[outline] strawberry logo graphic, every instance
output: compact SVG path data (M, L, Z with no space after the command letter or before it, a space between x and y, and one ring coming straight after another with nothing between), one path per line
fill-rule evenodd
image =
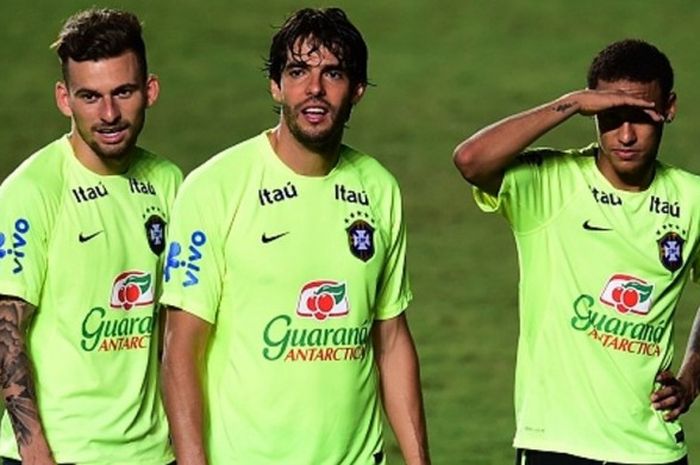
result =
M643 280L629 275L617 274L610 277L600 297L601 302L615 309L622 314L632 313L644 315L648 313L651 307L652 300L651 295L655 286Z
M299 300L297 307L297 315L304 317L312 317L318 320L324 320L329 317L334 317L346 315L349 309L347 298L347 294L346 283L328 280L316 280L308 283L302 287Z
M110 306L113 308L128 310L136 306L144 306L153 303L153 295L152 278L150 273L138 271L128 271L120 274L114 280L110 302Z

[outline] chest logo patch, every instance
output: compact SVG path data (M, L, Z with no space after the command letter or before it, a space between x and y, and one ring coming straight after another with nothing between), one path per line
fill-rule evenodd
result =
M622 274L616 274L610 277L600 296L600 301L604 304L614 308L620 313L624 314L633 313L643 315L648 314L650 310L652 302L651 296L654 288L654 285L634 276Z
M371 223L372 221L368 214L362 212L353 213L345 220L348 225L346 229L350 251L352 255L364 262L368 261L375 255L374 238L375 229Z
M324 320L330 317L340 317L348 314L349 310L349 305L347 295L347 283L329 280L318 280L307 283L302 287L297 307L297 315L303 317L310 317L320 320Z
M157 207L149 207L143 216L146 221L144 225L146 231L146 235L149 246L153 253L160 256L164 250L165 246L165 231L166 223L162 216L162 211Z
M659 254L659 258L663 266L670 271L674 272L680 269L683 265L683 248L686 240L681 236L686 232L675 225L665 224L657 233L657 242Z
M116 276L113 283L110 301L110 307L117 309L123 309L127 311L136 306L145 306L153 303L153 282L151 274L147 272L137 271L126 271Z

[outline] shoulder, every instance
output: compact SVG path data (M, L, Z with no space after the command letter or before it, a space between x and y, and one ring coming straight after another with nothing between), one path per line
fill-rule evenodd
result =
M398 190L398 183L394 175L387 169L375 158L365 153L355 149L349 146L343 145L341 149L341 157L347 164L349 170L354 170L365 185L384 189L389 188Z
M60 197L65 180L64 175L65 158L70 152L70 147L67 141L63 138L50 143L31 155L4 180L0 186L0 196L9 193L22 196L24 200L34 197Z
M597 147L594 143L590 145L582 148L564 149L558 149L547 147L539 147L527 149L516 158L515 165L546 166L573 164L579 164L593 158L597 152Z
M141 147L137 147L137 151L136 155L137 159L133 173L138 176L141 175L156 181L174 182L179 185L183 177L182 172L178 166L166 158L161 156Z
M662 179L668 179L671 185L680 193L689 198L696 199L700 204L700 176L696 174L669 164L665 162L657 161L657 176Z
M201 165L188 174L182 188L195 189L215 188L219 186L231 186L249 175L251 170L258 164L262 162L261 152L264 148L265 139L263 134L244 141L225 149L214 155Z

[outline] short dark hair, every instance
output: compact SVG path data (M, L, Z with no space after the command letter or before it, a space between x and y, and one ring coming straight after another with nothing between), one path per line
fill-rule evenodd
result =
M105 8L91 8L77 13L68 18L60 32L57 39L50 47L56 50L61 63L64 80L68 78L67 71L68 59L78 61L97 60L116 57L128 51L133 51L137 57L143 80L147 78L147 63L145 46L142 36L142 28L139 19L131 12Z
M589 69L587 80L588 88L595 89L601 80L611 82L622 80L645 83L658 81L665 99L670 96L674 83L674 76L672 67L666 55L654 46L644 41L636 39L626 39L611 44L604 48L594 59Z
M338 8L313 9L306 8L297 11L288 18L272 39L268 58L265 64L265 69L269 78L279 84L281 79L281 75L289 55L294 56L298 54L297 47L305 40L309 39L315 48L326 47L339 61L341 66L347 73L352 84L368 84L367 69L368 51L367 46L359 30L351 23L342 9Z

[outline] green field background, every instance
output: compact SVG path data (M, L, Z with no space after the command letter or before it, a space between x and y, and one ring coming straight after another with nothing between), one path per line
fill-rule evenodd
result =
M422 377L434 464L511 464L513 424L512 388L517 332L516 288L518 276L514 242L503 218L478 212L468 190L451 163L451 151L459 141L492 121L584 86L587 67L593 55L610 41L634 36L652 41L668 54L676 70L679 116L667 130L661 152L662 159L700 173L700 109L700 55L697 50L700 2L675 0L501 1L338 1L362 31L370 47L369 75L374 84L353 114L346 141L378 157L397 176L403 188L409 228L409 260L415 299L408 313L422 362ZM76 9L95 4L133 9L144 21L151 69L162 78L160 102L150 111L141 144L173 159L187 172L218 151L277 123L261 66L273 31L290 11L302 6L323 6L328 2L202 0L198 2L1 0L0 41L0 178L4 178L26 156L68 130L68 123L54 108L52 87L60 72L49 46L64 19ZM541 143L559 147L581 146L593 140L592 120L578 116L545 137ZM677 367L700 294L696 286L689 286L677 312ZM700 404L684 418L692 457L700 461ZM390 463L402 463L397 448L389 433Z

